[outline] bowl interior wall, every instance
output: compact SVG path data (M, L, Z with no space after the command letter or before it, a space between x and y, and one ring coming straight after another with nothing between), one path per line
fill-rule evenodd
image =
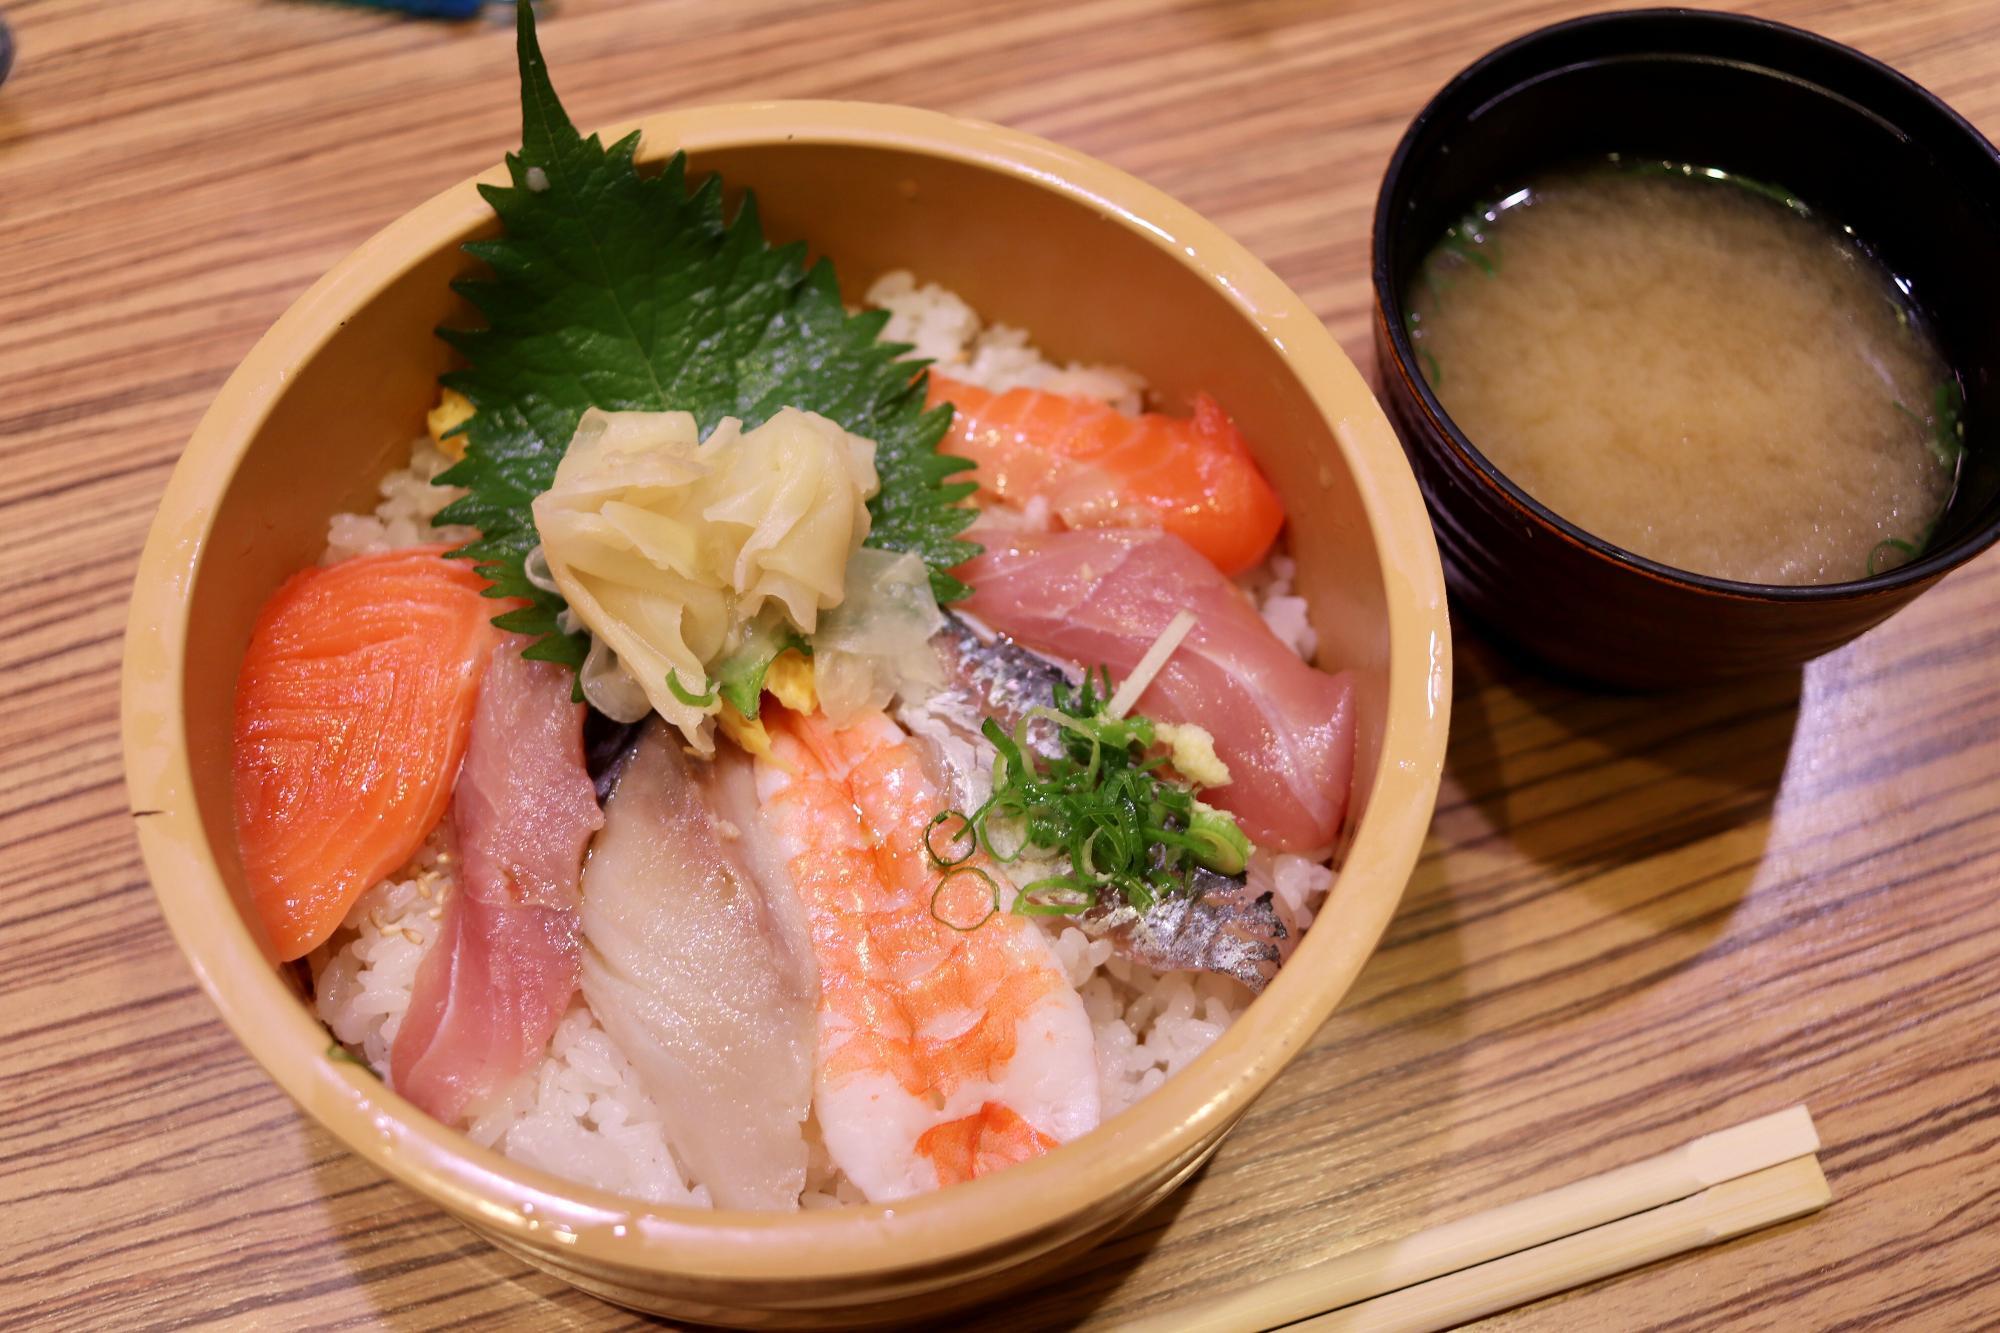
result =
M959 161L885 148L819 144L807 152L790 145L722 149L694 155L691 167L755 189L768 235L834 255L850 301L879 273L901 267L956 290L989 318L1023 327L1053 356L1132 365L1171 403L1207 389L1232 411L1288 505L1301 592L1309 599L1325 662L1355 671L1360 709L1357 810L1377 776L1389 681L1387 587L1362 503L1322 414L1277 350L1224 297L1167 252L1107 219L1090 205L1028 181ZM280 392L221 501L194 581L184 703L196 796L210 841L245 919L254 923L234 851L230 782L231 704L238 665L260 606L287 576L317 560L331 514L373 505L373 480L400 464L451 356L431 330L472 317L447 284L475 267L456 247L468 234L423 256L354 312ZM1344 880L1338 892L1369 892Z
M1423 257L1448 226L1477 202L1497 200L1549 168L1620 153L1628 159L1692 163L1779 185L1853 232L1910 290L1967 391L1964 423L1968 449L1958 491L1930 547L1933 552L2000 524L2000 326L1991 314L2000 298L2000 268L1984 260L2000 227L2000 169L1988 148L1905 83L1799 34L1730 22L1626 22L1550 34L1482 66L1437 107L1414 141L1390 203L1399 221L1384 239L1396 319Z

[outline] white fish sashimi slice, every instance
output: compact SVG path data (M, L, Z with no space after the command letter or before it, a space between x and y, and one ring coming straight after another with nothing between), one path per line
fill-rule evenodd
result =
M943 800L905 734L879 712L838 731L821 719L774 708L767 722L774 749L756 768L765 821L786 856L809 918L822 984L815 1090L818 1121L831 1158L872 1201L890 1200L975 1177L1039 1154L1096 1126L1100 1112L1093 1032L1079 996L1069 986L1046 937L1028 920L999 912L974 929L956 929L945 921L977 916L990 899L968 875L935 904L941 873L924 851L924 833Z
M649 725L619 775L584 873L582 989L600 1023L625 1052L659 1109L676 1156L721 1207L794 1209L804 1185L808 1151L802 1130L811 1099L819 985L806 919L784 867L756 837L754 781L745 757L727 752L711 762L691 763L657 720Z

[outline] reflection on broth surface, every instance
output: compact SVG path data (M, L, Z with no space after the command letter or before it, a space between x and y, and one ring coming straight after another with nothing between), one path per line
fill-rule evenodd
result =
M1425 376L1457 426L1499 469L1540 502L1595 535L1642 556L1693 572L1749 582L1809 585L1854 580L1918 554L1953 488L1960 450L1957 381L1890 276L1847 235L1775 189L1715 173L1654 164L1614 164L1554 173L1461 220L1426 259L1410 296L1410 329Z

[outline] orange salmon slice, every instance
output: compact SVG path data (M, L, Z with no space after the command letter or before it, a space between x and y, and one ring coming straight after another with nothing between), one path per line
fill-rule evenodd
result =
M433 545L359 557L302 571L282 585L260 612L239 674L236 693L233 768L238 842L253 902L281 960L300 958L332 935L360 895L415 854L446 810L465 747L481 675L500 634L488 622L499 606L482 595L485 583L466 562L442 558L445 547Z
M943 450L972 461L981 495L1017 506L1043 499L1063 528L1134 528L1174 533L1228 575L1251 569L1267 555L1285 520L1283 504L1252 458L1247 443L1223 409L1207 394L1197 395L1189 418L1152 412L1130 415L1094 400L1023 387L997 393L932 373L928 382L928 405L951 402L955 414Z

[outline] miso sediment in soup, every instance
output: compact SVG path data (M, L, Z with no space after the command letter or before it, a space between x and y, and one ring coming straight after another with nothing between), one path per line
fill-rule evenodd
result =
M1553 174L1462 220L1425 261L1410 297L1411 330L1425 376L1455 424L1504 474L1557 514L1626 550L1684 570L1752 583L1817 584L1857 579L1915 556L1950 496L1960 454L1957 383L1891 276L1848 235L1775 190L1710 172L1654 165L1648 170L1613 164Z

